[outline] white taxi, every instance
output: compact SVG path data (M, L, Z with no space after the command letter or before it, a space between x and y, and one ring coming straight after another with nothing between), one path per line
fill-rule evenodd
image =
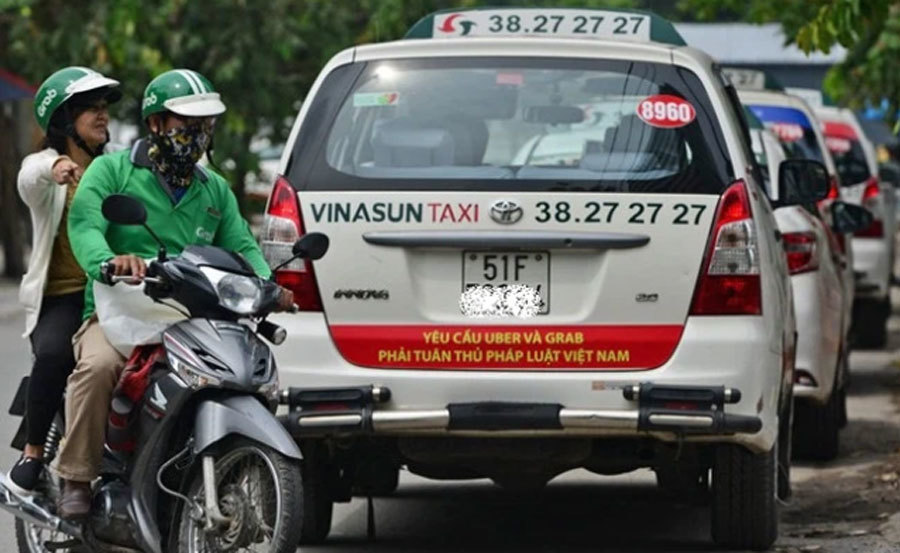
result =
M407 40L352 48L337 54L322 70L296 120L269 203L261 243L273 267L287 256L300 233L316 231L331 237L331 251L316 263L295 262L275 272L279 282L294 289L302 313L272 318L290 332L278 355L289 413L284 420L304 450L305 542L327 537L332 501L347 501L351 494L391 490L401 464L416 474L439 479L490 478L504 487L535 487L574 467L609 475L651 466L663 485L711 494L712 538L727 547L767 549L777 537L777 495L787 496L795 332L789 272L736 94L705 53L686 47L670 23L645 12L562 9L485 9L432 14L410 29ZM781 166L797 202L818 198L828 186L823 167L811 161L787 161ZM579 134L580 151L551 158L521 157L523 146L569 130Z
M854 113L850 109L825 106L816 107L816 113L823 123L826 144L835 160L845 190L843 195L847 200L869 209L874 216L874 221L869 227L856 233L853 239L855 254L854 268L858 275L854 319L856 340L861 347L883 348L887 339L887 320L890 314L890 288L895 256L894 230L896 226L896 197L891 184L880 181L875 148L866 136Z
M818 205L823 218L830 225L834 223L830 207L836 201L854 203L845 187L841 186L837 167L827 147L820 123L811 107L801 97L778 90L740 89L738 93L741 100L754 116L762 122L781 142L789 159L808 159L823 163L828 172L830 183L828 197ZM854 269L855 257L852 233L833 233L830 241L836 241L835 253L841 254L839 264L842 269L841 281L844 291L844 333L849 332L853 321L853 311L857 276Z
M846 390L848 383L849 326L854 288L852 271L847 275L848 260L846 252L842 252L838 236L862 228L862 224L848 226L844 217L824 217L817 205L776 207L775 214L786 252L793 290L793 298L797 321L797 354L794 378L795 411L793 437L793 452L796 457L819 460L832 460L838 453L840 428L846 423ZM769 195L777 203L778 196L777 167L788 155L786 148L771 131L764 129L762 122L748 109L754 151L760 164L767 167ZM863 209L837 201L832 201L823 209L850 211ZM866 221L867 213L856 215Z

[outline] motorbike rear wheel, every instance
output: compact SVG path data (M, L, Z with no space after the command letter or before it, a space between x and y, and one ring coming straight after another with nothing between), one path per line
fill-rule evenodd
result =
M221 551L245 551L275 553L295 553L302 529L302 481L299 463L289 459L269 447L240 438L228 438L220 449L221 453L215 460L215 475L220 511L230 522L224 527L212 532L205 531L205 520L191 516L189 508L183 507L177 534L177 546L171 550L178 553L209 553ZM200 505L205 505L202 471L197 470L187 487L187 496Z

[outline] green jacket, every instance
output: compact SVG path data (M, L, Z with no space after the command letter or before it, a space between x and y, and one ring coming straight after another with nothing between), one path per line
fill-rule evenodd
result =
M131 254L146 259L156 257L158 245L143 227L111 224L103 216L101 210L103 199L112 194L119 193L132 196L142 201L147 211L147 223L165 244L170 255L177 255L188 245L214 245L242 254L260 277L269 278L271 271L238 208L237 201L226 180L216 173L197 167L191 185L177 204L169 187L150 170L146 141L140 140L131 149L98 157L90 165L82 177L68 214L68 232L74 256L89 277L86 288L84 318L90 317L94 313L93 281L100 278L100 265L117 255Z

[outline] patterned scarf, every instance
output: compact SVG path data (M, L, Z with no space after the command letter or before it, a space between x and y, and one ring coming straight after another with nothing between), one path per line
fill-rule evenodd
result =
M193 177L193 170L195 165L207 150L211 142L214 120L209 118L200 120L194 124L172 129L161 134L151 133L149 137L150 146L148 150L148 156L155 169L165 178L167 183L174 189L186 189L190 184Z

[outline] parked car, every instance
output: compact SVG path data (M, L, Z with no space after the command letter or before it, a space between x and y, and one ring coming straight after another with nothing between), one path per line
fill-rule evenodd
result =
M765 550L777 539L777 497L787 497L796 329L788 265L737 95L709 56L686 45L668 21L640 11L511 8L438 12L417 23L402 41L352 48L338 54L323 68L297 118L267 209L261 245L273 266L288 256L296 237L315 230L331 237L330 255L314 263L292 263L275 272L278 281L293 289L302 314L272 318L290 331L278 358L283 383L290 386L288 425L304 449L304 489L310 492L303 540L320 541L328 535L332 501L347 501L354 490L391 490L400 466L433 479L490 478L506 488L536 487L577 466L605 475L652 467L661 486L687 493L711 493L712 539L727 548ZM828 192L827 169L813 160L786 160L781 164L782 204L815 202ZM526 144L568 132L579 135L580 152L556 159L518 156Z
M843 219L832 223L833 217L825 217L816 204L778 207L779 193L777 168L788 155L784 145L749 111L753 150L761 166L766 167L768 191L776 206L775 215L786 253L792 282L794 307L797 319L797 357L794 378L795 413L793 435L793 452L795 457L819 460L831 460L837 456L839 445L839 431L846 423L846 396L848 383L849 325L854 288L852 271L847 275L848 261L837 238L843 232L856 230L842 225ZM831 201L825 210L862 209L837 201Z
M855 313L856 340L861 347L880 348L887 343L887 320L890 314L890 294L895 256L896 203L897 199L892 184L881 180L874 147L866 137L854 113L850 109L822 106L815 111L824 124L824 133L829 149L834 157L846 191L845 196L847 200L865 207L873 213L874 220L870 227L857 232L853 239L855 258L854 268L858 274Z

